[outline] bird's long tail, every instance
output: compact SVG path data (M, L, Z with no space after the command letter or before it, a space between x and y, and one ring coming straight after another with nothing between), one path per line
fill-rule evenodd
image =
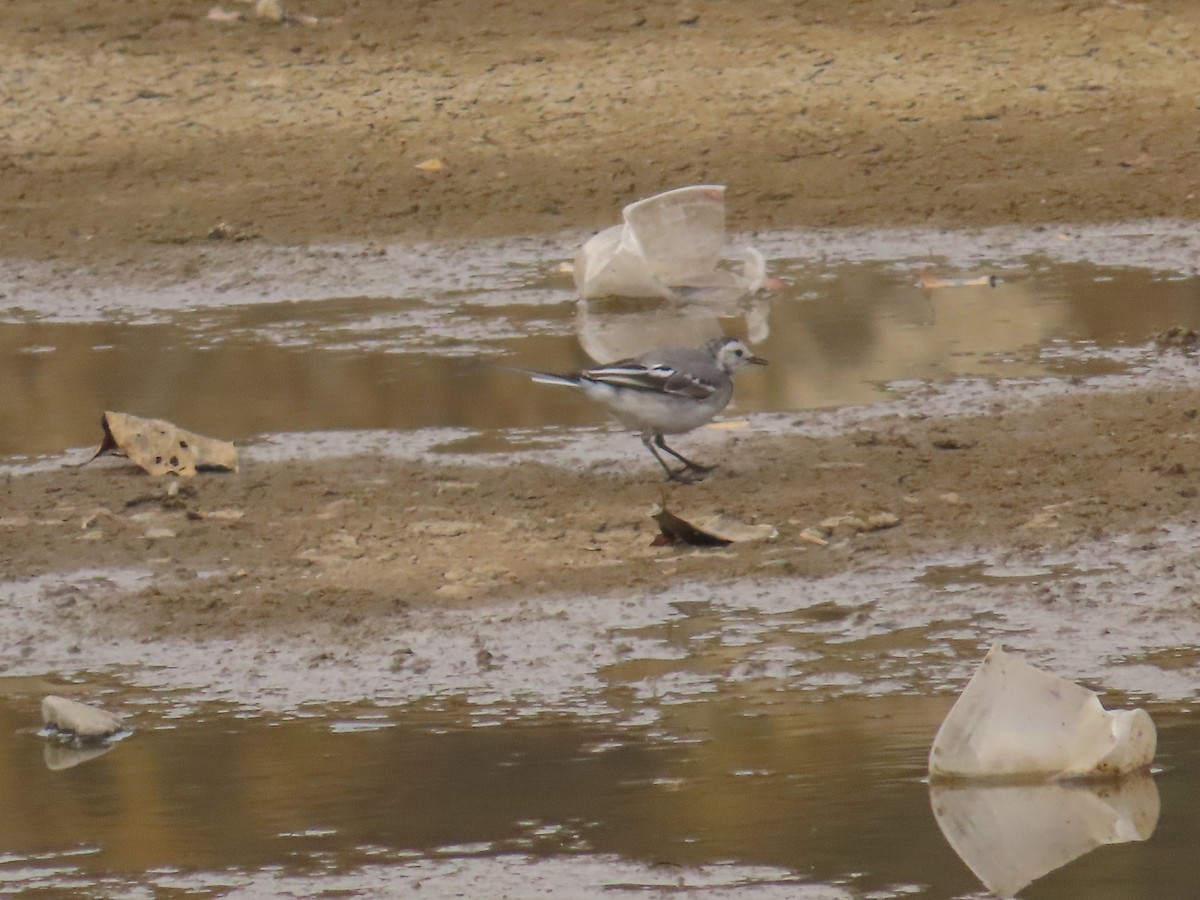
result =
M574 387L580 387L580 381L578 376L565 376L541 372L532 371L527 373L534 382L546 384Z
M570 374L562 375L523 368L515 366L502 364L488 364L494 369L515 373L528 378L535 382L549 384L573 387L578 388L582 386L579 374Z

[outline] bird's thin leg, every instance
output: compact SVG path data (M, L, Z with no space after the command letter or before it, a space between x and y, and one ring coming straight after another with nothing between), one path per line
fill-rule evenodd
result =
M686 475L687 469L677 471L671 468L661 456L655 446L656 443L662 440L661 435L656 435L650 432L644 432L641 437L642 442L664 469L667 475L668 480L675 481L684 481L688 480ZM670 449L664 446L665 449L675 455Z
M654 441L657 446L682 462L688 469L701 474L706 474L715 470L716 466L705 466L690 460L666 445L665 440L662 434L657 434Z

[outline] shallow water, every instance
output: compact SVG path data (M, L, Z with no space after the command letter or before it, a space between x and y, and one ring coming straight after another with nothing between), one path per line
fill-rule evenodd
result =
M490 868L493 888L508 883L515 896L528 896L531 884L575 897L626 887L716 882L739 886L753 896L787 885L796 897L801 885L825 886L845 897L980 897L981 884L952 849L934 817L924 767L929 741L950 701L916 698L848 699L819 703L780 700L757 709L721 696L683 705L666 724L633 728L552 715L472 726L453 710L309 709L301 719L241 718L212 707L178 721L164 721L152 710L135 717L136 732L106 754L70 768L48 769L33 697L0 701L0 733L6 735L0 771L0 888L89 896L140 896L136 889L182 889L200 896L281 891L294 878L305 896L327 888L406 890L421 882L423 896L450 896ZM1200 784L1200 726L1191 718L1160 714L1159 772L1147 790L1162 808L1149 841L1099 848L1023 890L1024 898L1189 897L1200 871L1192 849L1200 836L1192 802Z
M692 342L722 330L757 339L756 347L773 365L742 375L731 415L799 411L875 402L914 385L973 376L992 380L1092 376L1153 368L1155 357L1146 344L1165 328L1200 326L1200 276L1030 256L976 261L968 271L943 261L931 268L942 278L997 275L997 285L923 288L917 283L928 262L909 258L879 262L802 254L803 236L774 237L770 270L787 282L782 290L737 304L672 308L651 301L574 303L570 275L555 271L555 247L497 249L468 265L455 256L416 267L394 252L389 287L353 276L363 259L347 252L324 261L346 273L342 283L324 270L324 278L372 293L314 296L301 268L290 282L277 273L258 293L232 296L216 274L189 297L170 286L122 293L119 282L72 294L68 272L61 291L31 291L25 282L0 283L0 381L11 387L0 398L0 456L48 454L97 441L99 411L113 409L171 419L195 430L240 441L275 432L456 427L484 431L603 423L606 414L570 392L532 384L509 367L568 370L588 364L589 355L628 356L649 344ZM261 274L240 274L249 285Z

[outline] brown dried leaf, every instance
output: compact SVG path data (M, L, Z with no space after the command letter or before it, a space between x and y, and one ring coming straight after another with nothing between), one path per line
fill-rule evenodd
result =
M661 534L655 538L654 545L683 543L694 546L726 546L732 543L757 540L768 540L777 536L777 530L772 526L764 524L755 525L744 523L726 516L720 515L687 520L671 512L664 507L656 507L651 514L659 526Z
M652 517L657 523L660 529L661 535L655 538L654 545L683 543L695 546L726 546L732 542L707 533L664 508L660 508L656 512L652 512Z
M105 434L92 460L106 453L121 453L152 475L174 474L190 477L195 475L198 468L208 468L238 471L237 450L231 442L201 436L182 429L166 420L147 419L107 410L100 420Z

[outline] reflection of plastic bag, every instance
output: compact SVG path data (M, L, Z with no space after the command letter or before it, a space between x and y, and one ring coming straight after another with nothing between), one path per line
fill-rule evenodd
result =
M1105 711L1094 692L1035 668L993 646L942 724L929 754L930 775L969 778L1023 777L1030 778L1110 777L1149 767L1157 744L1154 724L1145 710Z
M102 742L98 744L87 744L79 747L46 742L43 749L43 757L46 768L52 771L58 771L68 769L101 756L111 751L116 744L109 742Z
M640 298L608 297L577 301L576 328L582 349L596 362L605 363L636 356L655 348L666 346L698 346L707 340L725 333L721 318L743 320L746 340L754 344L760 343L769 336L769 301L763 298L748 299L742 303L714 309L710 304L686 303Z
M622 212L626 223L603 230L584 244L573 265L576 287L582 298L613 296L683 298L730 301L761 289L766 282L765 261L757 249L745 248L742 252L744 260L741 273L719 267L725 243L724 185L702 185L676 189L629 204Z
M1115 783L1057 783L1032 785L930 784L930 802L937 822L950 846L992 893L1010 898L1030 882L1102 845L1147 840L1155 831L1161 803L1153 779L1146 773L1138 773Z
M577 302L576 325L580 345L589 356L598 363L609 363L621 359L630 358L661 346L699 346L709 339L723 333L718 317L709 309L692 305L675 304L670 301L608 297Z

